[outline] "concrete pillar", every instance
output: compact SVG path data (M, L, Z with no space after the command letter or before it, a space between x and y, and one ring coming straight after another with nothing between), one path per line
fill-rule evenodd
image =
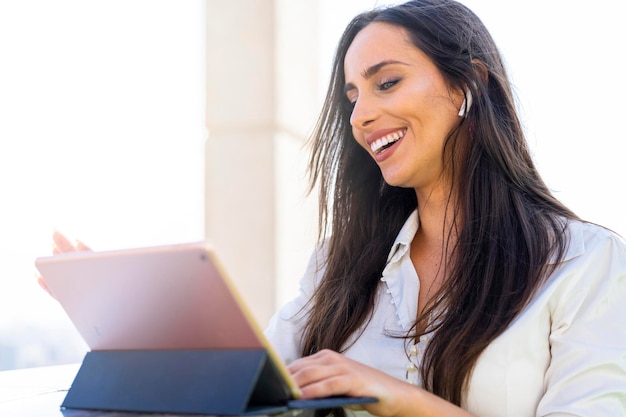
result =
M307 223L301 224L301 218L309 209L304 209L304 150L301 145L312 127L316 114L316 84L316 60L315 37L315 1L296 2L267 0L230 0L226 2L207 3L207 124L209 132L206 149L206 238L214 243L226 269L263 328L277 307L294 294L300 274L304 269L314 233L308 225L316 222L316 217L309 217Z

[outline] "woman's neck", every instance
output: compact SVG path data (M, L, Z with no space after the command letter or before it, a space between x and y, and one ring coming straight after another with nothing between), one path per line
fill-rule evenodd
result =
M431 192L427 194L416 191L418 204L418 210L420 226L418 232L422 240L430 246L437 246L441 248L450 236L453 240L456 235L454 231L455 225L454 219L456 205L453 198L449 197L449 193L445 192L441 192L437 193Z
M456 235L454 231L454 212L455 208L454 201L447 197L434 198L432 193L428 198L420 197L418 192L418 203L419 227L411 244L411 259L420 282L420 289L417 302L419 318L426 312L438 296L448 273L447 269L450 255L449 250L454 246Z

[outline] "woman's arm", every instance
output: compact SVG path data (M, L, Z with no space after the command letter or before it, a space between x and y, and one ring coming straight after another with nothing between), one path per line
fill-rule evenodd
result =
M317 246L311 255L306 269L300 280L299 294L274 314L264 332L277 354L288 364L294 360L301 357L301 338L304 326L306 322L309 304L324 270L326 245L322 243Z
M303 398L314 398L339 395L362 397L374 397L378 399L377 403L364 404L358 408L382 417L447 417L470 417L472 414L422 389L393 377L385 373L350 359L338 353L328 350L323 350L315 354L295 361L288 367L294 378L296 383L300 386Z
M570 415L596 417L626 416L626 245L618 238L600 229L593 233L589 233L584 243L585 253L564 265L561 273L566 279L551 300L551 319L552 325L550 337L551 362L545 376L546 391L538 406L537 416ZM584 226L590 231L596 226Z

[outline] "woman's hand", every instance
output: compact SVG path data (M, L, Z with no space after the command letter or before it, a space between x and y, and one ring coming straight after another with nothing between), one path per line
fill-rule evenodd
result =
M52 249L53 254L58 254L70 252L85 251L92 250L82 242L78 240L76 240L73 242L61 232L55 229L52 238L53 238Z
M315 354L295 361L288 366L305 399L332 396L374 397L378 399L377 403L365 404L350 408L357 409L363 409L373 414L381 416L398 416L401 408L401 403L420 390L418 388L375 369L350 359L339 353L329 350L323 350Z
M372 414L383 417L418 416L428 417L433 416L441 417L448 416L468 417L472 414L418 387L393 377L383 372L348 358L341 354L328 350L323 350L313 355L296 360L288 366L305 399L332 396L376 397L379 401L349 408L365 410Z
M85 251L92 250L82 242L77 240L73 241L71 240L62 233L55 229L52 236L53 241L52 244L52 251L53 255L70 252ZM50 294L50 292L44 279L42 276L38 274L37 277L38 284L45 290Z

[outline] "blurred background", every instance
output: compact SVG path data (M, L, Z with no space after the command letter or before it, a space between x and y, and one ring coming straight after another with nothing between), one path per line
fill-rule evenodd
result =
M316 239L316 195L307 196L305 140L313 127L324 97L334 47L346 23L359 11L396 2L367 0L133 0L55 0L0 0L0 370L80 361L87 349L59 305L36 284L34 258L51 254L51 231L56 228L98 250L209 240L214 244L228 271L263 328L275 310L298 292L298 283ZM520 112L538 168L554 193L582 217L625 234L623 144L626 138L622 125L626 87L623 79L624 12L611 0L589 2L558 0L461 0L483 19L502 51L517 95Z

